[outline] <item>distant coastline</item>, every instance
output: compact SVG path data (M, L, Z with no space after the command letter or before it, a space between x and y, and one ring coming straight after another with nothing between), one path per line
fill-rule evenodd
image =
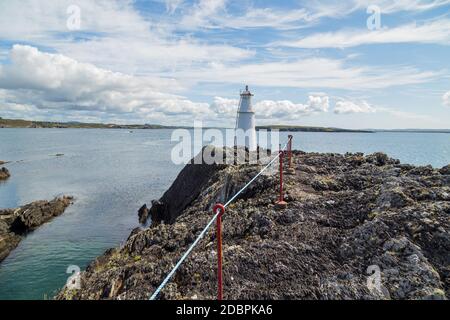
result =
M5 119L0 117L0 128L59 128L92 129L125 129L129 130L150 129L193 129L193 127L185 126L172 126L152 124L131 124L95 123L73 122L63 122L39 121L20 119ZM349 129L330 127L306 126L280 125L266 125L256 127L257 130L278 130L281 132L314 132L337 133L374 133L381 132L404 133L450 133L450 129Z
M139 124L122 125L116 124L94 123L72 122L60 122L42 121L38 121L18 119L6 119L0 118L0 128L67 128L90 129L127 129L131 130L136 129L166 129L185 128L189 127L175 126L168 126L148 124L138 125Z
M321 132L340 133L338 132L347 133L374 133L374 131L372 130L346 129L330 127L326 127L304 126L296 126L274 125L269 125L267 126L259 126L255 128L258 130L278 130L281 132Z

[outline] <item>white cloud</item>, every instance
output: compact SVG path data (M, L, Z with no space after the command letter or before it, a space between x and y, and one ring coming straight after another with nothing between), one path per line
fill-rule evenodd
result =
M413 23L389 29L384 29L371 31L367 29L355 30L345 30L336 32L322 33L318 33L307 36L299 40L287 41L275 44L289 47L304 48L344 48L370 44L395 43L432 43L446 45L450 45L450 20L446 19L441 19L421 24Z
M443 100L443 105L449 107L450 107L450 91L449 91L445 93L442 98Z
M366 8L371 5L376 5L380 7L383 13L387 14L405 11L419 12L424 11L435 9L445 5L450 4L450 0L354 0L355 6L357 8Z
M173 72L172 76L180 81L192 83L228 83L237 84L248 83L254 86L305 88L312 89L335 88L347 90L387 88L388 87L424 83L437 78L441 74L434 72L422 71L412 68L401 66L393 66L389 68L361 67L347 66L345 60L322 58L306 58L299 61L251 63L236 65L211 64L207 67L192 68L188 70Z
M287 100L276 101L272 100L267 100L257 101L253 103L253 106L257 119L278 120L295 120L314 113L327 112L329 107L329 97L324 94L310 95L306 103L297 103ZM211 106L212 110L218 114L219 118L227 118L234 119L238 108L239 100L219 97L215 97Z
M370 106L366 101L354 102L346 100L337 101L334 109L334 113L339 114L364 113L372 113L376 111L374 107Z
M210 28L214 27L218 28L239 29L259 28L288 29L296 29L310 26L318 21L318 17L313 15L304 8L292 9L288 11L270 8L242 8L242 13L235 15L227 14L222 6L219 11L201 17L203 20L195 19L196 16L186 15L178 27L183 28Z
M258 7L248 6L244 3L240 3L239 9L237 14L229 14L228 9L230 1L222 0L199 0L191 9L186 11L180 22L175 28L186 28L190 29L205 28L220 28L241 29L254 28L295 29L307 27L319 23L321 18L342 18L356 11L361 10L365 11L370 5L375 5L379 6L383 14L389 14L406 11L409 12L421 12L434 9L450 3L450 0L356 0L336 2L337 1L299 1L297 6L286 9L276 9L268 7Z
M234 62L254 56L253 51L236 47L223 43L210 44L206 41L202 41L189 35L175 34L173 30L173 23L157 22L143 17L134 7L132 1L106 0L93 1L87 0L76 0L76 5L80 7L81 17L81 39L74 38L80 35L67 29L67 8L74 2L69 0L54 1L30 0L0 2L0 38L18 42L36 43L43 47L47 47L79 61L95 64L97 66L120 72L147 74L157 72L164 72L193 67L201 64ZM205 1L204 8L209 8L209 1Z
M382 14L392 14L400 12L422 12L435 9L446 5L450 3L450 0L356 0L340 1L338 2L334 0L323 0L321 1L305 1L304 5L315 17L320 18L324 17L339 18L346 16L357 11L365 11L369 6L374 5L380 7Z
M183 2L183 0L165 0L166 8L167 12L170 12L168 13L173 14L177 9Z
M276 101L268 100L264 100L256 103L254 107L257 118L265 119L288 120L293 120L301 118L303 116L321 112L327 112L329 107L329 96L309 96L306 104L294 103L288 100Z
M239 102L239 100L235 99L231 99L219 97L215 97L213 102L211 105L212 110L216 112L218 115L223 116L230 117L234 117L236 114Z
M93 65L79 62L60 54L44 53L33 47L15 44L10 54L11 64L4 66L0 69L0 100L3 116L15 115L57 118L62 115L69 119L115 119L120 118L130 121L137 119L159 121L172 117L176 119L186 119L193 118L211 120L226 118L232 120L235 116L239 100L215 97L212 104L205 102L194 102L184 97L162 90L162 87L171 88L167 84L163 86L156 85L159 81L152 78L132 76L99 68ZM310 95L305 104L282 101L263 100L254 104L258 119L297 119L301 116L319 112L327 112L329 105L328 95Z
M160 87L155 85L156 80L143 77L137 77L102 69L90 64L80 63L63 55L44 53L35 48L29 46L15 45L11 51L11 64L0 69L0 86L3 90L3 94L0 98L5 102L15 105L30 105L43 110L63 110L101 112L113 114L130 114L134 116L138 114L144 118L148 115L154 113L168 116L189 114L201 118L211 114L208 103L195 103L183 97L162 91ZM164 78L159 80L165 82Z
M211 24L211 19L215 16L224 11L226 6L226 0L199 0L188 12L183 18L180 23L180 26L191 28L204 27L214 27Z

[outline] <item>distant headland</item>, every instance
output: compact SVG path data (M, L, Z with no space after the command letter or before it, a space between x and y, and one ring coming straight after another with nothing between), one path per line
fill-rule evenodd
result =
M0 128L68 128L91 129L126 129L130 130L147 129L176 129L180 128L187 129L193 129L193 127L185 126L174 126L151 124L125 124L103 123L90 123L74 121L69 122L40 121L20 119L5 119L0 116ZM367 129L349 129L330 127L308 126L284 125L265 125L263 126L257 126L255 130L278 130L282 132L314 132L337 133L366 133L387 132L428 133L450 133L450 129Z
M72 122L63 122L41 121L18 119L5 119L0 117L0 128L73 128L96 129L126 129L130 130L145 129L172 129L181 128L192 129L192 127L182 126L171 126L151 124L128 124L96 123ZM371 133L371 130L356 130L310 126L268 125L266 126L260 126L255 128L258 130L274 130L296 132L348 132Z

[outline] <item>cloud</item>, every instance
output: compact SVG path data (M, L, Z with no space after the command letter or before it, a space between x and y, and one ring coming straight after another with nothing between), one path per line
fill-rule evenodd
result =
M346 60L322 58L306 58L301 60L293 61L250 63L239 65L210 64L206 67L192 68L188 70L177 71L170 74L181 82L196 83L226 83L237 84L248 83L255 86L305 88L322 90L326 88L349 90L386 88L396 86L424 83L435 79L442 74L437 72L421 71L414 68L401 66L392 66L388 68L346 66Z
M30 46L14 45L10 53L11 64L0 67L0 100L3 116L15 115L57 118L63 115L68 119L80 118L85 119L124 119L128 121L139 120L154 120L159 122L171 118L180 120L193 118L205 120L234 119L239 100L215 97L213 103L192 101L184 97L162 90L162 86L170 89L170 85L161 86L161 82L168 81L128 75L99 68L91 64L82 63L60 54L46 53ZM328 95L310 95L305 104L282 101L265 100L255 103L254 107L258 118L267 119L297 119L301 116L319 112L327 112L329 105Z
M333 18L341 18L358 11L365 11L370 6L375 5L380 7L382 14L394 14L400 12L409 12L418 13L438 8L449 4L450 0L351 0L338 2L333 0L324 0L320 1L306 1L304 5L315 17L320 18L324 17Z
M289 47L304 48L345 48L363 45L390 43L430 43L446 45L450 45L450 20L446 19L440 19L431 22L427 22L419 25L415 23L401 26L389 29L384 29L371 31L367 29L355 30L345 30L336 32L318 33L307 36L299 40L287 41L275 44Z
M254 107L257 118L277 120L283 119L286 120L293 120L301 118L302 116L309 115L320 112L327 112L329 107L329 96L311 96L308 97L308 101L304 104L298 103L294 103L288 100L276 101L268 100L264 100L256 103Z
M449 107L450 107L450 91L449 91L445 93L442 98L443 102L443 105Z
M342 114L361 113L372 113L376 111L373 107L369 105L366 101L356 102L342 100L337 102L334 109L334 113L337 114Z
M171 14L173 14L177 9L183 2L185 0L165 0L166 8L167 12Z
M199 0L188 12L182 19L180 23L181 26L189 28L206 27L214 27L211 24L211 19L218 14L224 12L226 5L227 0Z
M178 25L174 27L181 29L202 29L219 28L238 29L261 28L269 28L281 30L303 28L312 26L319 23L322 18L342 18L357 11L365 10L371 5L375 5L379 6L383 14L391 14L404 11L411 12L421 12L434 9L449 4L450 0L362 0L342 1L338 3L335 1L299 1L298 5L288 9L264 7L245 6L245 3L240 3L236 13L230 14L228 9L233 9L232 2L224 0L199 0L191 9L186 11Z
M388 14L405 11L418 12L426 11L438 8L445 5L450 4L450 0L354 0L355 8L366 8L371 5L376 5L380 7L383 13Z
M186 15L178 27L183 28L214 28L237 29L269 28L282 30L303 28L312 25L318 21L318 17L314 16L304 8L296 9L292 9L288 11L284 10L279 10L271 8L245 8L238 14L227 14L222 6L220 9L212 14L202 15L202 21L195 15Z
M165 20L159 22L154 19L145 18L133 7L133 1L103 0L94 1L86 0L77 0L76 5L80 7L81 19L81 31L68 30L67 25L68 16L67 9L74 2L67 0L46 2L37 0L0 2L0 38L18 43L22 42L36 44L41 47L50 48L55 51L83 62L94 64L99 67L127 73L146 73L163 72L194 67L205 64L214 63L229 63L252 57L255 53L251 50L243 49L224 43L209 43L205 39L201 40L190 35L172 32L174 25L180 25L178 20L175 24ZM205 1L205 8L209 8L209 1ZM170 3L172 9L175 2ZM162 15L168 19L168 15Z
M239 100L235 99L231 99L219 97L215 97L213 102L211 105L212 110L216 112L219 116L234 117L236 116L237 108L238 108Z
M327 112L329 107L329 97L323 94L319 95L309 95L307 103L297 103L287 100L273 101L275 100L264 100L253 103L253 106L255 113L257 119L286 120L294 120L314 113ZM238 107L239 100L235 99L230 99L219 97L215 97L214 101L211 106L214 111L221 117L235 118Z
M147 114L155 113L168 116L173 115L193 115L200 118L210 114L209 104L203 103L195 103L181 96L162 91L155 84L157 80L144 77L137 77L102 69L90 64L81 63L63 55L45 53L29 46L15 45L11 51L11 64L0 68L0 86L3 90L2 100L8 103L16 105L31 105L43 110L62 110L100 112L114 114L126 114L139 115L145 118ZM160 79L163 83L168 80Z

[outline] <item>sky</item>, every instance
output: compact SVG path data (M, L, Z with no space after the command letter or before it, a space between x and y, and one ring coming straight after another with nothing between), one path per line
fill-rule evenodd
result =
M208 126L233 126L241 90L248 84L252 92L257 124L310 125L359 129L364 128L450 128L450 0L358 0L338 1L196 0L192 1L174 0L64 0L54 1L32 0L0 0L0 117L38 120L179 125L192 126L196 120Z

